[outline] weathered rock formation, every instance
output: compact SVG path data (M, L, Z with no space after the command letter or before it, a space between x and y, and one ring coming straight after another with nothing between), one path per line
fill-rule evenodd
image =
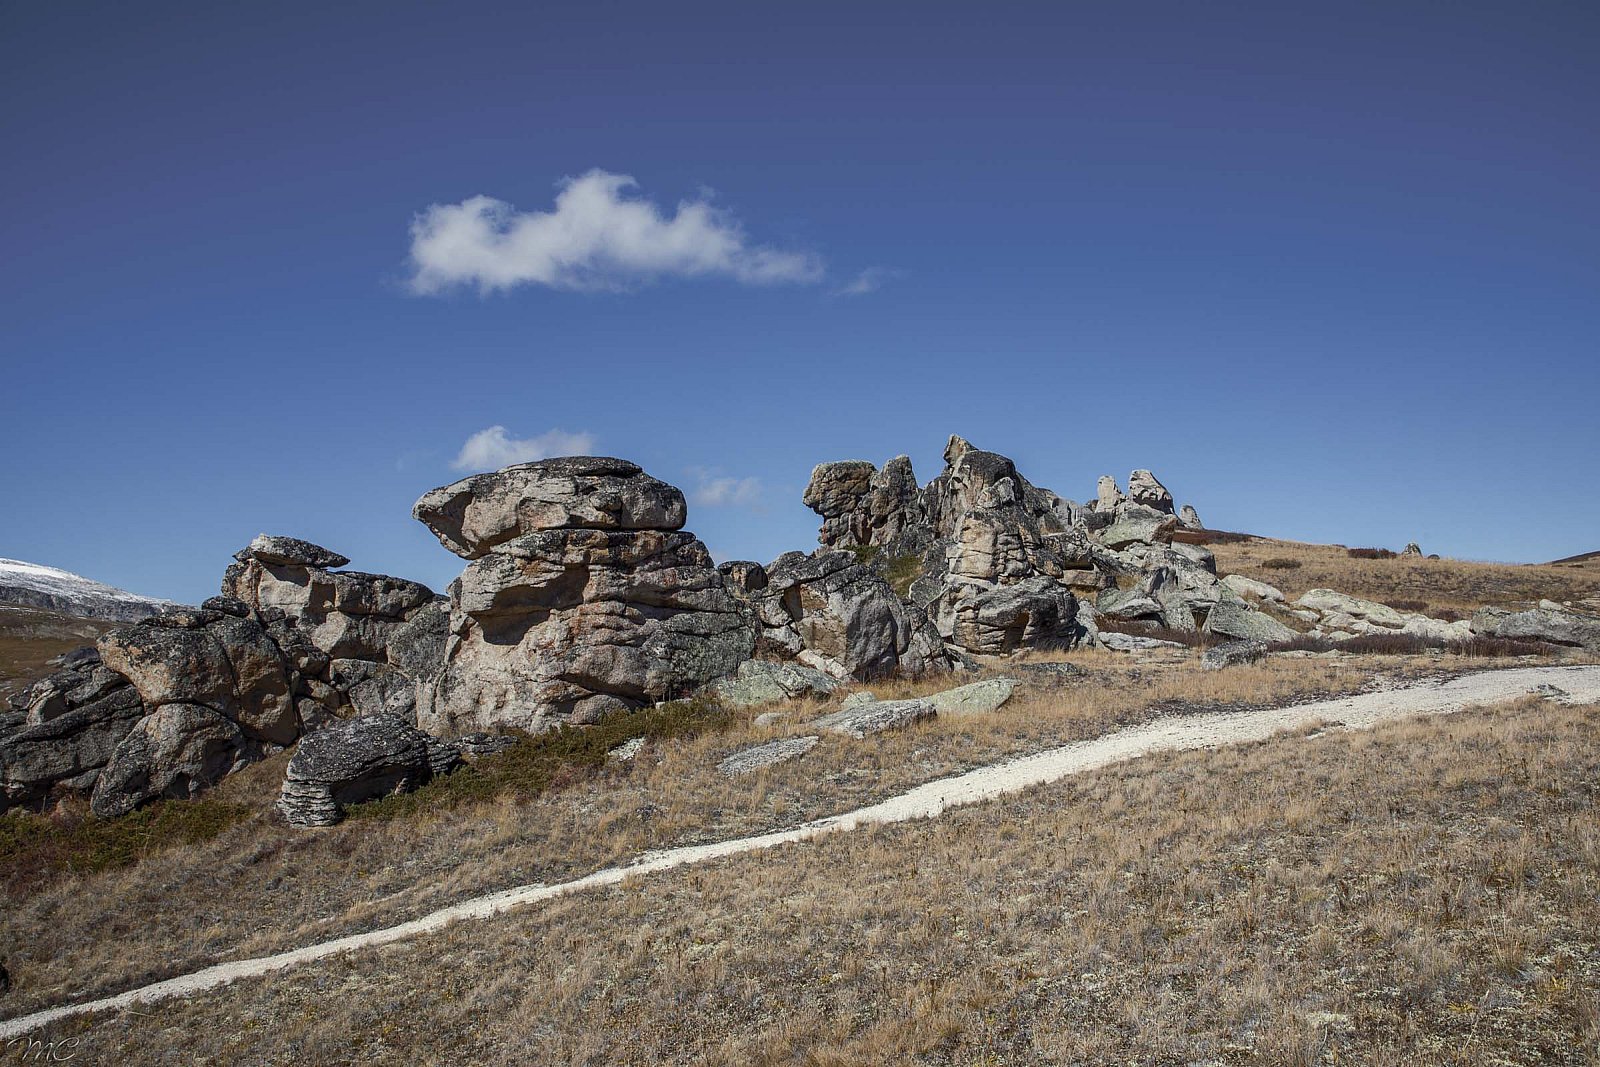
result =
M542 460L468 478L424 495L413 510L445 547L472 562L450 588L450 610L442 670L431 691L418 702L417 722L439 734L507 726L536 732L556 725L593 723L606 713L673 699L736 670L754 652L756 626L725 586L705 546L682 528L686 509L682 493L625 461L603 458Z
M1029 483L1006 457L977 449L959 437L949 439L944 472L927 485L917 490L908 458L899 456L877 472L859 461L821 465L814 471L804 499L825 518L820 538L825 546L851 548L885 568L919 572L906 591L911 604L926 612L941 640L963 652L1000 653L1025 648L1070 647L1092 639L1092 621L1080 611L1074 589L1098 589L1105 581L1095 570L1085 530L1076 526L1086 509Z
M328 571L349 561L343 556L299 539L263 535L239 553L223 579L223 593L196 609L174 610L104 634L97 647L27 690L13 712L0 718L0 806L41 806L59 796L87 795L97 815L119 816L157 797L187 797L340 716L384 710L410 717L419 681L437 676L447 615L426 587L390 576Z

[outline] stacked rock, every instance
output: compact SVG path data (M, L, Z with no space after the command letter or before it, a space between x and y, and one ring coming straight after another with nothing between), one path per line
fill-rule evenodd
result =
M754 651L756 626L728 590L700 539L682 529L687 514L683 493L622 459L581 457L544 460L477 475L424 494L412 511L449 550L472 562L450 588L449 630L441 676L418 706L418 725L436 734L509 727L536 732L562 724L591 724L608 712L684 696L737 668Z

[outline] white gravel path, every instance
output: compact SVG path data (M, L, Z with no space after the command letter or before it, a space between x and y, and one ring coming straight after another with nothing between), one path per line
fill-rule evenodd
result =
M530 884L474 898L393 927L348 936L270 956L224 963L101 999L64 1005L0 1022L0 1040L26 1033L63 1018L84 1013L122 1009L175 996L187 996L243 978L258 976L346 952L412 938L460 921L487 918L507 910L673 868L873 825L937 816L948 808L970 804L1164 750L1189 750L1255 741L1317 721L1357 730L1405 717L1450 713L1468 706L1505 702L1539 690L1570 703L1600 702L1600 665L1485 671L1453 679L1276 709L1190 716L1157 721L922 785L877 804L782 831L716 843L647 853L629 865L604 869L557 885Z

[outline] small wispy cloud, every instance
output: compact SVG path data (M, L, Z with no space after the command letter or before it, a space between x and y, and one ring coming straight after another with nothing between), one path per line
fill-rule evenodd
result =
M513 438L505 426L494 425L473 434L466 440L452 465L456 470L471 471L494 470L505 466L559 456L593 454L596 438L588 432L569 433L557 428L531 438Z
M863 270L850 282L834 290L835 296L859 296L876 292L887 281L897 276L899 272L880 267L870 267Z
M708 468L696 467L690 468L689 473L696 481L689 494L690 502L698 506L715 507L729 506L740 507L755 507L760 501L764 490L758 477L730 477Z
M411 228L411 289L418 294L433 294L468 284L485 293L529 284L569 290L620 290L663 278L726 277L747 285L822 282L826 270L817 255L754 244L734 216L714 206L704 191L697 199L681 201L669 216L650 200L626 195L638 184L629 176L596 169L562 183L552 210L520 212L507 202L480 194L454 204L433 204L414 218Z

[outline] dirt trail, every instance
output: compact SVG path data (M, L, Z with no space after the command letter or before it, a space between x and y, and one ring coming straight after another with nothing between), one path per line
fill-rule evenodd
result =
M1164 750L1189 750L1255 741L1320 720L1331 728L1364 729L1393 719L1453 712L1467 706L1504 702L1537 691L1571 703L1600 702L1600 665L1486 671L1454 679L1276 709L1192 716L1154 722L924 784L877 804L774 833L645 854L628 866L608 868L556 885L531 884L468 900L396 926L328 941L275 955L220 964L103 999L65 1005L0 1022L0 1041L28 1032L70 1015L127 1008L137 1003L193 994L242 978L258 976L345 952L415 937L459 921L486 918L506 910L664 870L872 825L936 816L948 808L970 804Z

